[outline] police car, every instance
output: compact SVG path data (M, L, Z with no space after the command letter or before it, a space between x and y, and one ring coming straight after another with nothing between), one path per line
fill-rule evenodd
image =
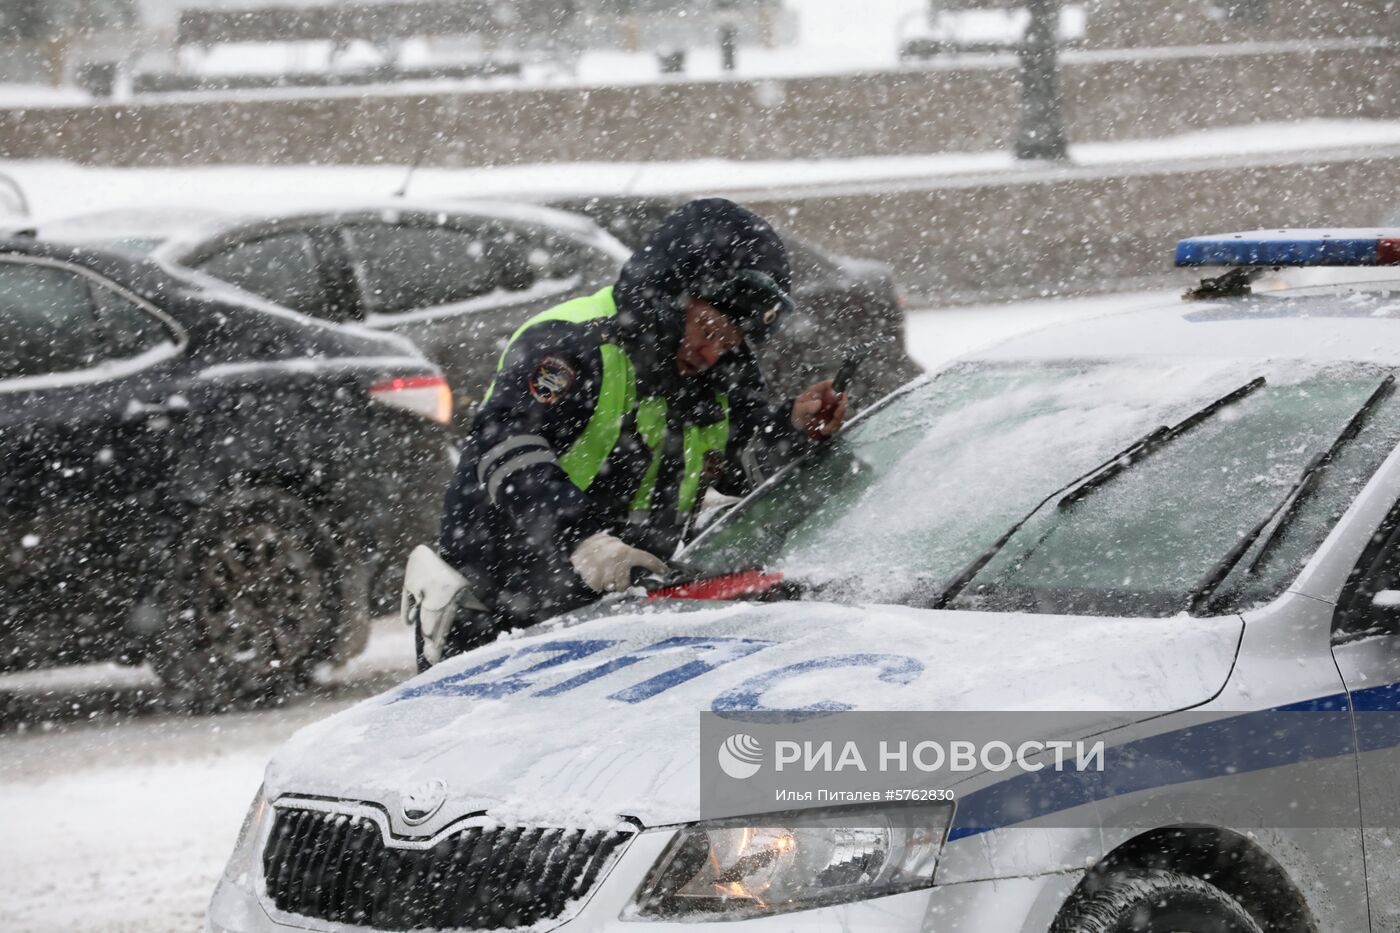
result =
M809 931L1354 931L1400 924L1400 766L1400 448L1400 280L1269 291L1272 267L1400 265L1400 229L1247 233L1182 241L1178 264L1223 267L1178 305L1059 326L1014 339L903 389L859 417L823 454L796 464L727 513L679 556L673 580L475 650L298 734L272 761L208 912L211 931L569 928ZM1044 757L965 771L939 795L856 806L796 803L716 809L716 762L732 782L764 759L762 728L811 729L857 715L1007 711L1022 725L1046 714L1098 767L1039 771Z

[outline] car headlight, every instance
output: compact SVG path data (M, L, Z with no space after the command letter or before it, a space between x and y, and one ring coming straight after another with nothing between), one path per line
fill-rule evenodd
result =
M263 825L271 809L260 786L241 826L234 849L224 870L224 878L230 883L248 890L253 890L252 879L258 856L258 843L261 837Z
M681 828L644 881L629 912L639 919L680 919L706 914L711 919L732 919L765 915L881 896L931 886L935 864L951 818L951 805L887 810L837 811L811 816L784 816Z

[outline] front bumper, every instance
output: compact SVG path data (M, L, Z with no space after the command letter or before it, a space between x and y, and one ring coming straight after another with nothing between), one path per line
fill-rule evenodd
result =
M1044 933L1082 876L1081 871L999 880L968 881L869 900L742 921L684 923L620 919L647 873L669 841L669 832L642 833L582 902L553 924L581 933L848 933L854 929L869 933ZM211 902L205 928L206 933L286 933L313 930L329 933L370 933L368 928L321 922L302 917L278 916L249 890L221 879ZM550 929L549 922L533 929Z

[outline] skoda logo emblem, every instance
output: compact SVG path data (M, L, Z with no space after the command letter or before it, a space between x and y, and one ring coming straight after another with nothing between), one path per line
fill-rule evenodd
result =
M437 779L430 779L400 794L400 808L403 820L407 825L416 826L428 820L440 810L447 798L447 786L444 781Z

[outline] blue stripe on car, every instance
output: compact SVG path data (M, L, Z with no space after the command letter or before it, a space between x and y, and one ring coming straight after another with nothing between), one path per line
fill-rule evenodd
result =
M1122 795L1353 754L1350 710L1355 709L1357 744L1361 752L1400 747L1400 716L1367 716L1363 714L1400 712L1400 682L1354 691L1349 705L1346 693L1328 695L1190 726L1105 749L1105 767L1102 772L1044 771L1021 774L961 797L948 838L953 841ZM1317 716L1337 713L1325 721Z

